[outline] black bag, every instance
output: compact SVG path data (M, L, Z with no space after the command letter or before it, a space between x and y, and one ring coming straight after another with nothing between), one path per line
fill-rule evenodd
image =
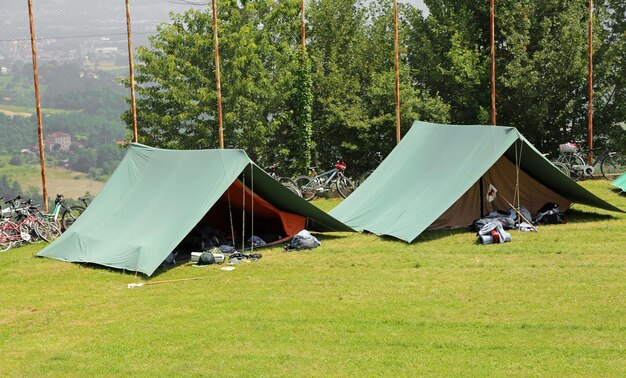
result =
M546 212L538 214L537 220L538 223L547 224L563 224L568 222L564 214L560 213L557 208L557 210L550 210Z
M212 252L203 252L200 256L197 265L210 265L215 263L215 258Z
M554 203L548 203L550 202L546 203L538 210L538 213L543 213L547 212L551 210L555 210L559 211L559 207L558 204Z
M538 214L535 220L536 223L547 224L563 224L568 222L564 214L561 213L559 209L558 204L554 203L546 203L539 209Z

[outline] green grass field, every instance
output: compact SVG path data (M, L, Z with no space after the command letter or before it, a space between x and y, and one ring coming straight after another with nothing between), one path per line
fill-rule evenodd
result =
M512 232L512 242L501 245L476 245L474 233L456 230L424 233L413 245L367 234L319 234L322 246L312 251L284 253L280 248L264 250L261 261L236 266L235 271L222 271L218 265L199 268L184 264L147 279L129 273L33 257L43 245L23 247L0 254L0 376L343 376L347 377L374 376L543 376L626 377L626 214L617 214L575 205L567 224L540 227L539 233ZM614 193L606 181L583 181L584 187L625 210L626 195ZM328 211L337 201L324 199L316 204ZM140 282L151 285L129 289L127 284Z

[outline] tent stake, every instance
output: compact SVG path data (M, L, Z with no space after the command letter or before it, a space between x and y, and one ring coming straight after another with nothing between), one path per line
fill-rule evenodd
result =
M198 280L210 277L208 276L203 276L201 277L197 277L180 279L176 279L160 281L143 283L134 283L128 284L128 288L140 287L145 286L162 284L167 283L180 282L185 281Z

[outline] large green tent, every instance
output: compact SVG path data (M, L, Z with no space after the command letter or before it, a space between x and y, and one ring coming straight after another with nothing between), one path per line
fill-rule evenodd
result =
M613 185L621 189L623 191L621 192L626 192L626 173L624 173L612 182L612 186Z
M198 224L205 222L212 226L221 225L224 229L247 234L262 232L273 232L277 239L285 239L305 228L312 231L352 231L352 229L304 200L277 182L251 161L243 150L202 150L186 151L157 149L138 144L131 144L120 164L105 186L81 216L61 237L36 255L67 261L92 263L152 275L163 261Z
M592 194L558 170L514 128L506 127L475 125L471 126L443 125L416 121L400 143L363 184L344 201L330 212L332 216L359 231L365 230L380 235L390 235L410 243L427 228L464 227L491 210L510 209L509 203L526 207L533 215L547 202L557 203L563 212L573 203L581 203L600 208L615 211L621 210ZM492 202L485 200L485 194L490 184L498 190L496 199Z

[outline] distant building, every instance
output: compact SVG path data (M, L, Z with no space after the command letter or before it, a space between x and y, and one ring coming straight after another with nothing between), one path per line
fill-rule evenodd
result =
M95 48L95 53L101 55L106 55L117 54L119 49L116 47L98 47L100 48Z
M72 143L71 137L69 134L61 132L53 132L48 135L44 140L44 147L51 151L54 150L56 145L59 145L58 149L64 151L69 151L70 147Z

